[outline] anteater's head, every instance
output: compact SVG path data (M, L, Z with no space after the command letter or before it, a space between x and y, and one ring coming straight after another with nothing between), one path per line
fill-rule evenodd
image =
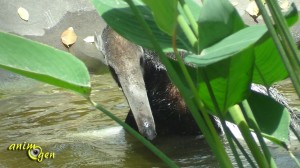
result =
M140 133L148 139L151 140L155 138L156 132L155 125L148 99L144 81L143 76L143 58L144 54L142 48L130 42L122 37L109 27L106 27L103 32L101 38L100 47L98 46L102 51L105 57L106 62L112 72L115 79L123 91L127 100L132 111Z

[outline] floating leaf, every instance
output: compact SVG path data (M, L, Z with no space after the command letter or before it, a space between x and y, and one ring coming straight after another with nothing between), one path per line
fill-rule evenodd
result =
M91 43L95 42L94 36L87 36L87 37L83 39L86 43Z
M25 20L23 21L28 21L29 19L29 15L28 11L24 8L23 7L19 7L17 12L18 12L19 15L21 19Z
M77 36L74 31L73 27L70 27L62 33L61 38L61 39L63 43L64 44L68 47L69 47L76 42L77 38Z

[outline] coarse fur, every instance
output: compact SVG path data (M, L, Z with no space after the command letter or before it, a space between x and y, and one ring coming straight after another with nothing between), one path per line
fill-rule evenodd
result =
M167 74L165 67L161 63L158 58L158 57L154 52L144 49L143 63L141 64L143 68L144 74L144 79L148 97L153 116L155 121L156 129L158 135L167 135L171 134L182 135L198 135L202 134L195 121L191 113L188 109L179 91L176 87L170 80ZM131 126L137 130L137 126L134 120L133 115L130 111L125 121ZM217 122L213 116L211 118L217 130L221 131L221 128L218 121Z

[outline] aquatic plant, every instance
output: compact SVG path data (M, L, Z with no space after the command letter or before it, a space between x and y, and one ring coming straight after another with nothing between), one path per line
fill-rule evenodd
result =
M224 128L227 139L234 154L239 167L243 167L236 146L245 154L250 164L255 167L254 161L244 152L239 143L226 126L225 121L234 122L240 129L257 165L261 167L277 167L264 141L263 136L288 150L286 143L288 139L288 132L290 121L289 112L280 104L266 96L252 92L250 88L251 83L257 83L269 87L275 82L290 76L294 77L293 82L297 83L300 72L298 63L294 43L289 36L286 24L276 27L276 30L272 30L273 24L267 21L268 15L262 12L268 25L250 26L245 25L236 11L227 0L208 0L199 5L193 1L175 0L154 1L146 0L141 1L137 0L113 1L93 0L95 7L108 24L112 27L121 35L133 42L157 52L161 61L166 67L171 80L179 89L195 119L222 167L233 167L222 143L208 116L210 114L218 116ZM147 140L118 118L98 104L89 98L91 90L89 75L87 69L83 63L70 54L36 42L0 31L0 68L4 69L60 87L72 90L82 95L96 107L121 125L144 144L171 167L177 167L174 163ZM293 7L286 15L287 22L290 26L298 19L297 10ZM278 9L271 10L273 16L281 19L273 19L278 26L285 22ZM176 54L176 61L166 56L164 52L171 52ZM260 148L250 133L255 132L259 140ZM177 54L178 50L185 51L186 55L183 59ZM280 56L284 56L288 52L288 61L282 61ZM276 42L277 31L281 36L280 40ZM263 12L264 11L260 1L256 1ZM289 61L293 66L284 65ZM271 8L275 5L269 2ZM279 48L283 45L283 49Z
M275 82L285 79L288 75L280 56L283 52L278 52L273 41L266 26L262 25L249 26L245 25L233 6L226 0L216 0L204 1L201 5L192 1L177 0L161 1L150 1L146 0L140 1L136 0L110 1L93 0L94 4L99 13L112 28L127 39L146 48L151 49L157 52L162 63L166 66L168 74L174 84L178 87L198 125L223 167L228 167L232 166L220 141L208 117L208 113L218 116L221 120L222 125L240 167L242 166L235 148L232 135L227 128L224 120L233 122L238 126L259 167L275 167L275 163L264 141L263 136L276 143L286 148L285 142L288 138L289 121L290 119L288 111L269 97L253 93L250 88L251 83L261 84L268 88ZM290 26L299 18L294 5L286 15L287 22ZM173 51L176 55L176 61L166 56L164 51ZM261 148L257 144L251 135L251 130L255 132ZM185 51L186 55L182 58L178 55L178 50ZM267 109L273 107L272 114L263 112ZM290 43L295 49L295 43L289 39ZM267 120L271 114L274 120ZM291 53L298 53L297 50Z

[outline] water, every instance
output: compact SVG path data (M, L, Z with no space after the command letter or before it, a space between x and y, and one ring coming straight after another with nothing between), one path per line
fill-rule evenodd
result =
M13 78L0 84L0 155L0 167L109 167L166 167L163 163L146 148L133 138L112 120L99 111L95 109L82 97L69 91L52 86L35 82L21 78ZM207 144L203 139L195 139L195 137L188 137L170 136L157 138L153 143L162 150L182 167L219 167ZM129 109L122 93L108 73L100 75L92 75L92 85L93 89L92 96L93 100L103 105L117 116L124 120ZM41 147L44 153L49 152L54 154L54 159L44 159L39 163L28 158L26 151L9 151L8 148L11 144L22 144L30 143L35 144ZM288 155L277 147L271 147L279 166L293 167L293 163L290 159ZM300 150L296 141L292 141L296 144L291 148L298 158L300 158ZM289 87L282 87L283 92L286 89L285 93L289 93ZM295 105L300 105L295 101Z

